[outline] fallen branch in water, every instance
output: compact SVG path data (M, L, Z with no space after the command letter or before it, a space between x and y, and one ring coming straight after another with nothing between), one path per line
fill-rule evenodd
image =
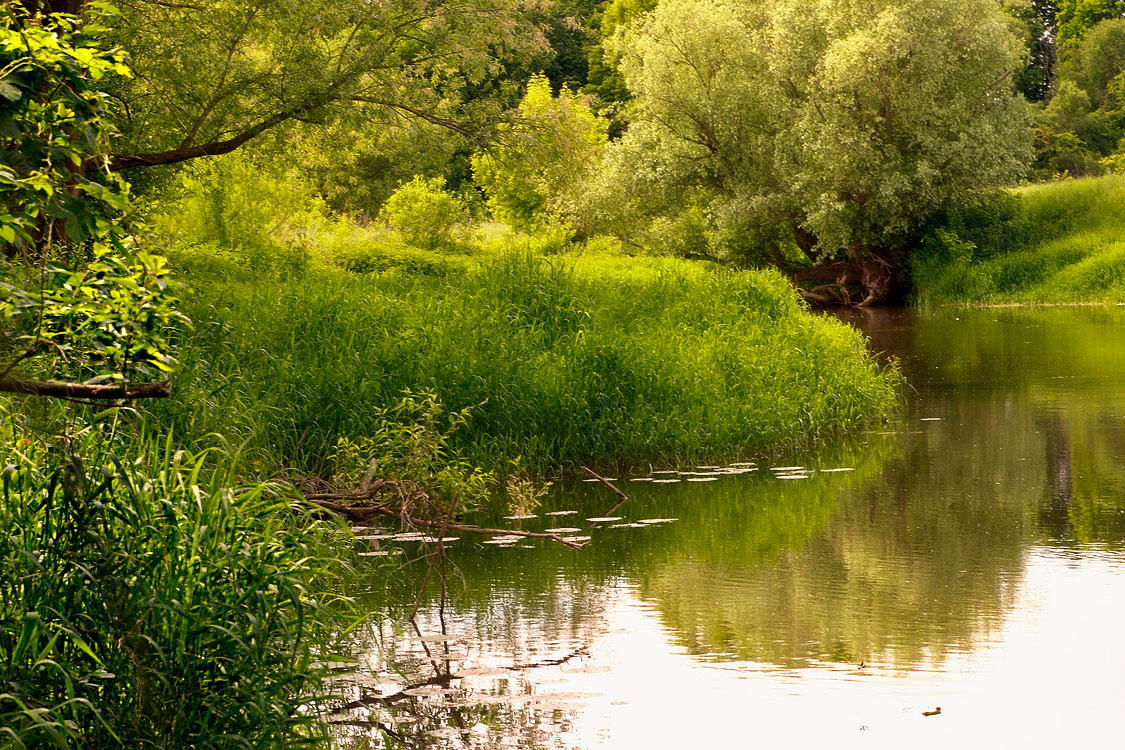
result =
M586 543L571 540L557 534L525 531L513 529L483 527L475 525L427 519L411 511L421 500L428 500L428 496L412 482L383 480L374 481L366 480L367 487L352 493L306 493L304 498L320 507L357 523L369 523L376 518L389 518L397 521L404 526L482 535L505 535L550 540L574 549L582 549ZM397 493L397 502L382 502L369 503L388 490Z
M619 501L601 515L605 516L609 516L630 499L627 495L608 480L584 465L580 467L592 477L608 487L620 497Z
M593 478L599 481L610 489L620 497L622 503L629 500L628 496L604 477L598 474L586 466L580 467Z

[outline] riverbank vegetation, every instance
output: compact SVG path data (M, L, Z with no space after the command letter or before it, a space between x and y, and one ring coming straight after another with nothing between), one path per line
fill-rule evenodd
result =
M587 463L674 462L697 456L762 452L809 442L887 416L897 404L898 374L877 364L854 329L809 313L781 274L626 253L622 241L581 230L561 211L560 197L578 189L568 166L601 158L609 128L584 99L532 75L551 35L508 2L487 0L450 11L438 3L325 3L296 10L288 3L184 5L27 2L1 9L3 274L0 304L0 391L0 452L3 456L0 555L0 747L160 746L287 747L328 743L327 665L345 660L351 601L341 580L356 540L325 509L350 517L361 510L441 535L464 513L492 500L528 505L543 494L536 479ZM401 155L401 178L356 190L344 161L372 155ZM501 82L500 57L527 66L517 93ZM432 173L471 169L476 182ZM554 133L553 149L538 149L536 140Z
M889 414L895 403L896 375L882 371L868 356L858 333L832 319L810 316L786 281L774 272L738 272L672 259L640 261L595 251L537 255L515 247L492 255L482 250L432 276L401 267L361 274L324 266L291 273L267 285L229 273L206 250L178 255L194 285L182 308L195 323L184 339L176 393L152 412L185 437L222 431L261 461L322 473L337 440L362 438L377 411L406 391L432 391L451 409L471 408L466 426L451 438L468 460L501 471L513 459L543 471L580 463L674 462L704 455L753 453L825 435Z
M1125 198L1125 174L1032 185L947 213L915 260L914 272L918 298L922 303L1115 303L1125 301L1125 245L1121 207Z
M0 745L287 746L324 739L316 724L322 662L346 619L347 599L323 600L339 528L310 510L302 495L369 503L381 487L400 504L379 510L430 529L491 498L518 503L540 496L535 482L587 463L613 466L774 452L885 418L897 405L898 372L878 364L851 327L809 313L802 301L877 304L904 299L912 277L929 299L1116 293L1118 255L1109 218L1121 187L1112 181L1023 190L1019 198L987 197L1035 168L1059 171L1076 137L1110 171L1121 96L1117 16L1064 2L1047 14L1042 3L983 0L830 0L813 6L794 0L565 0L559 3L330 0L111 4L78 0L25 0L0 9L0 381L4 464L0 558ZM1079 221L1065 211L1095 202Z

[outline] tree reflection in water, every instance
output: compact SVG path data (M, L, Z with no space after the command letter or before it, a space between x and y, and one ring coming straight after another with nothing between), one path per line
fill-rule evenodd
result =
M761 462L756 473L719 476L715 482L659 484L620 480L632 499L617 511L628 520L676 517L675 522L638 528L593 527L594 544L580 552L537 544L534 549L462 548L453 556L465 581L448 617L462 649L450 679L399 702L400 733L411 742L456 747L581 747L571 728L585 701L572 690L585 670L614 668L587 657L585 648L603 636L629 601L646 601L667 631L669 641L699 661L753 663L760 669L827 669L864 664L897 673L938 672L998 639L1018 600L1029 558L1054 559L1037 550L1111 550L1125 547L1125 357L1125 314L1116 309L1004 310L883 312L855 319L871 336L873 348L897 356L912 388L900 423L812 450ZM556 491L545 510L576 509L571 519L597 516L615 501L603 487L579 484ZM394 661L413 679L429 679L416 640L374 658L377 669ZM777 480L767 467L801 464L815 471L807 479ZM371 626L365 642L395 644L388 629ZM560 520L542 515L523 523L537 531ZM514 670L505 668L567 657L564 663ZM362 721L372 711L358 705L346 718ZM373 611L385 607L385 593L371 602ZM363 727L349 726L346 734L369 734ZM427 627L438 633L433 607ZM829 467L855 471L822 474Z

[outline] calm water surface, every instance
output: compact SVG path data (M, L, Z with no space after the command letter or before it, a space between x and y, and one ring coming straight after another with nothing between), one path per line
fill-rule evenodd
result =
M362 633L369 669L349 679L353 707L341 714L345 747L368 747L373 721L389 722L410 745L430 747L626 748L833 747L985 747L1032 746L1121 747L1125 730L1125 309L1066 309L854 313L848 319L867 333L875 350L897 357L911 386L901 419L813 452L756 459L756 466L674 467L693 474L640 472L616 478L632 499L612 514L622 520L597 522L616 501L604 486L582 483L555 491L522 529L573 528L593 542L580 552L545 544L486 545L466 537L451 545L459 574L450 581L452 600L441 613L435 600L423 603L416 632L403 640L377 621ZM364 703L371 696L393 695L412 718L392 717ZM387 657L406 667L403 675L386 670Z

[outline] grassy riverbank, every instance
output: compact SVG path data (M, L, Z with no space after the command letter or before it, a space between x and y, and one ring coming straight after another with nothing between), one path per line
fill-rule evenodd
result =
M93 419L94 429L72 433L65 450L35 437L27 422L57 411L47 404L13 414L0 402L0 451L5 467L0 484L0 686L0 748L149 747L327 747L327 731L322 721L325 666L348 622L341 582L350 558L347 530L311 514L285 484L248 481L236 451L210 450L194 453L174 449L173 441L135 430L132 420L107 413Z
M286 747L327 743L322 717L325 668L349 608L336 575L350 555L347 530L310 515L289 483L270 477L314 474L348 488L373 464L380 477L411 479L434 496L469 508L486 500L497 474L556 472L576 463L671 463L690 457L767 452L882 418L896 408L899 374L877 366L857 331L831 318L810 315L780 274L741 272L675 259L634 259L607 252L545 256L521 249L467 251L450 262L435 252L421 271L414 251L373 257L387 261L359 274L313 258L249 275L237 254L217 252L211 246L175 253L179 274L189 285L180 306L195 322L181 333L174 397L118 413L39 401L0 401L0 450L5 460L0 525L20 532L0 538L0 722L16 746L138 745Z
M514 460L543 471L574 463L672 462L685 457L767 451L879 419L896 407L897 374L880 369L864 349L861 335L836 320L810 315L784 280L773 272L738 272L676 259L635 259L608 253L544 256L518 251L462 256L438 275L411 268L355 273L316 263L268 280L244 277L209 250L195 250L175 258L193 291L184 295L184 310L195 322L184 339L175 396L151 409L155 421L185 437L221 433L267 472L284 467L323 475L337 440L368 435L376 412L409 391L433 391L450 411L472 407L468 425L453 435L451 445L472 463L501 471Z
M1011 198L965 211L953 217L935 235L914 267L918 300L924 303L1125 303L1125 174L1109 176L1032 185L1014 190Z

